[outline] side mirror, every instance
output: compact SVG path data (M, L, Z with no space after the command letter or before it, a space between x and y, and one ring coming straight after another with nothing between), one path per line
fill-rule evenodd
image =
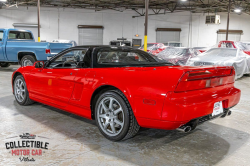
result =
M34 63L35 68L43 68L44 66L44 62L42 61L38 61Z
M81 61L78 63L79 68L80 67L85 67L85 63Z

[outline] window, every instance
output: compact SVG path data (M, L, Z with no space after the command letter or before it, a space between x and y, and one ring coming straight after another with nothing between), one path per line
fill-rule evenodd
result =
M112 51L100 51L97 56L98 62L99 64L104 63L135 63L143 61L146 61L146 59L140 55L136 53L132 52L128 52Z
M125 67L132 66L141 66L139 67L146 66L160 66L173 65L166 62L159 62L158 60L148 53L140 50L128 49L108 48L102 48L95 50L96 54L97 55L93 57L94 59L93 67L98 67L96 68L103 67L120 67L127 66Z
M221 48L223 49L218 48L215 48L208 50L205 55L207 56L216 57L214 56L221 57L236 57L237 53L237 49L225 49Z
M221 48L234 48L233 44L230 42L222 42L221 44Z
M90 54L87 49L82 50L72 51L71 51L64 54L55 58L49 65L48 67L51 68L71 68L86 67L90 67Z
M4 40L3 39L3 31L0 31L0 41Z
M20 39L29 40L33 40L33 37L31 33L29 32L15 31L10 31L9 34L8 38L11 39Z

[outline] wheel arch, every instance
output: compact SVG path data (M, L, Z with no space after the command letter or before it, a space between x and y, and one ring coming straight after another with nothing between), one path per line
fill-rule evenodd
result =
M22 75L20 72L15 72L12 78L12 91L14 94L14 82L17 76Z
M37 57L35 53L34 52L24 51L20 51L22 52L18 52L17 57L19 64L21 60L25 55L30 55L34 57L36 61L37 59Z
M96 88L91 97L90 105L91 111L91 118L94 119L95 119L95 104L98 99L99 95L100 95L104 92L110 90L118 90L122 92L128 100L127 95L128 97L127 93L126 95L127 91L123 91L117 87L112 85L103 85L99 86L98 88ZM131 105L130 102L129 104Z

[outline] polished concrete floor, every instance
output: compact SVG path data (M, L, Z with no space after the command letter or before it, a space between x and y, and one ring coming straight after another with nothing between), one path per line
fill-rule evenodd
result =
M245 166L250 165L250 77L243 77L236 82L236 86L242 90L242 97L240 102L236 107L232 109L232 115L228 117L216 119L199 126L195 131L187 134L176 131L168 131L152 129L143 129L133 138L129 140L121 142L112 142L104 138L100 133L94 122L54 108L39 103L29 106L21 106L17 104L12 94L11 85L11 75L17 66L12 66L6 69L0 68L0 165L66 165L129 165L173 165L196 166L214 165L229 166ZM23 133L31 133L37 136L35 140L39 140L45 142L49 142L48 150L43 150L43 156L32 157L37 161L31 162L21 162L18 156L12 156L9 150L4 147L6 142L21 140L18 136Z

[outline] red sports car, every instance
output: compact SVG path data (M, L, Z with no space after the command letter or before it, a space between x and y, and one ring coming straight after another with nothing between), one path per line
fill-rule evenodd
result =
M249 49L244 43L240 42L229 41L225 40L226 41L220 41L218 45L219 48L234 48L243 50L246 54L250 55L250 51Z
M95 119L97 125L101 133L107 138L111 140L116 141L133 137L138 131L140 127L154 128L170 130L177 129L187 132L194 129L199 124L205 121L218 117L223 117L232 113L229 109L237 104L240 99L240 90L234 87L234 77L235 73L233 67L189 67L174 65L167 62L159 62L148 53L140 50L127 47L95 46L78 46L67 49L56 55L45 63L41 62L35 62L34 66L30 66L22 67L13 73L12 79L13 93L17 102L21 105L28 105L36 101L70 112L89 119Z

